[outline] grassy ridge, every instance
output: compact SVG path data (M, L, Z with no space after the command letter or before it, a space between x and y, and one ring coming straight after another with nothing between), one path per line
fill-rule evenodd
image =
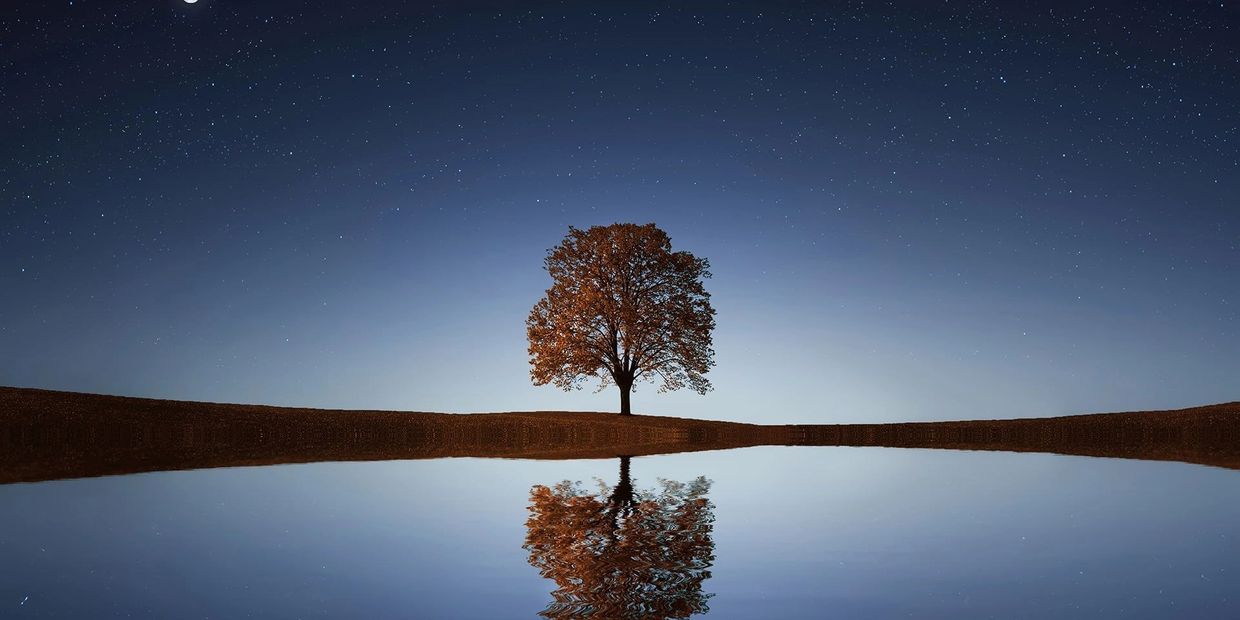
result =
M883 424L792 426L801 434L800 445L847 446L872 446L1052 453L1086 456L1186 462L1240 470L1240 401L1222 404L1175 410L1110 413L1041 418Z
M766 445L873 446L1051 452L1067 454L1180 461L1240 469L1240 402L1175 411L1088 415L1038 419L862 425L756 425L653 416L634 416L581 412L533 412L460 415L411 412L325 410L156 400L18 388L0 388L0 484L154 471L328 461L485 457L547 459L606 458Z

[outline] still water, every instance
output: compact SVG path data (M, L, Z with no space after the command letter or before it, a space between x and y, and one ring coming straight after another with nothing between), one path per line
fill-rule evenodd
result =
M752 448L740 450L632 458L625 479L621 461L444 460L315 464L173 472L0 486L0 618L447 618L598 617L825 618L1240 618L1240 472L1187 464L1048 455L867 448Z

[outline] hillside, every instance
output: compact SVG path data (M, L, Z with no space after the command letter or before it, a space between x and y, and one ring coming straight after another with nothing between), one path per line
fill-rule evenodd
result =
M1171 411L1115 413L1031 419L856 425L757 425L656 416L582 412L523 412L472 414L330 410L174 401L0 387L0 484L155 471L311 462L476 457L545 459L607 458L769 445L800 446L869 446L1046 452L1092 456L1179 461L1240 469L1240 402Z

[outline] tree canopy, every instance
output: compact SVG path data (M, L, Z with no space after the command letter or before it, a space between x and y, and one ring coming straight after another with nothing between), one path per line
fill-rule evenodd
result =
M529 553L529 563L557 584L549 606L539 614L548 618L598 617L622 619L686 618L696 613L707 613L710 595L701 591L714 560L712 535L714 516L712 503L707 498L711 482L701 477L688 483L660 480L661 489L635 490L628 475L628 458L622 459L621 482L612 489L601 483L598 495L587 493L578 484L566 481L552 487L539 485L532 487L525 548Z
M653 224L620 223L583 230L572 227L562 242L548 252L544 265L553 282L526 319L532 378L536 385L552 384L570 391L592 376L600 380L599 390L613 384L621 391L621 413L630 413L630 393L636 381L645 380L660 384L660 392L687 388L702 394L713 388L705 375L714 364L712 342L716 314L702 280L710 277L709 262L686 251L672 251L669 235Z

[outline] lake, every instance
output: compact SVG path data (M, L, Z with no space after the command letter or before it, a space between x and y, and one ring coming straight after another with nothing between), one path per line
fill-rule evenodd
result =
M627 465L631 487L622 483L620 459L547 461L464 458L226 468L0 485L0 618L465 618L574 617L593 608L599 616L750 618L1205 618L1240 617L1240 472L1191 464L1039 454L879 448L761 447L633 458Z

